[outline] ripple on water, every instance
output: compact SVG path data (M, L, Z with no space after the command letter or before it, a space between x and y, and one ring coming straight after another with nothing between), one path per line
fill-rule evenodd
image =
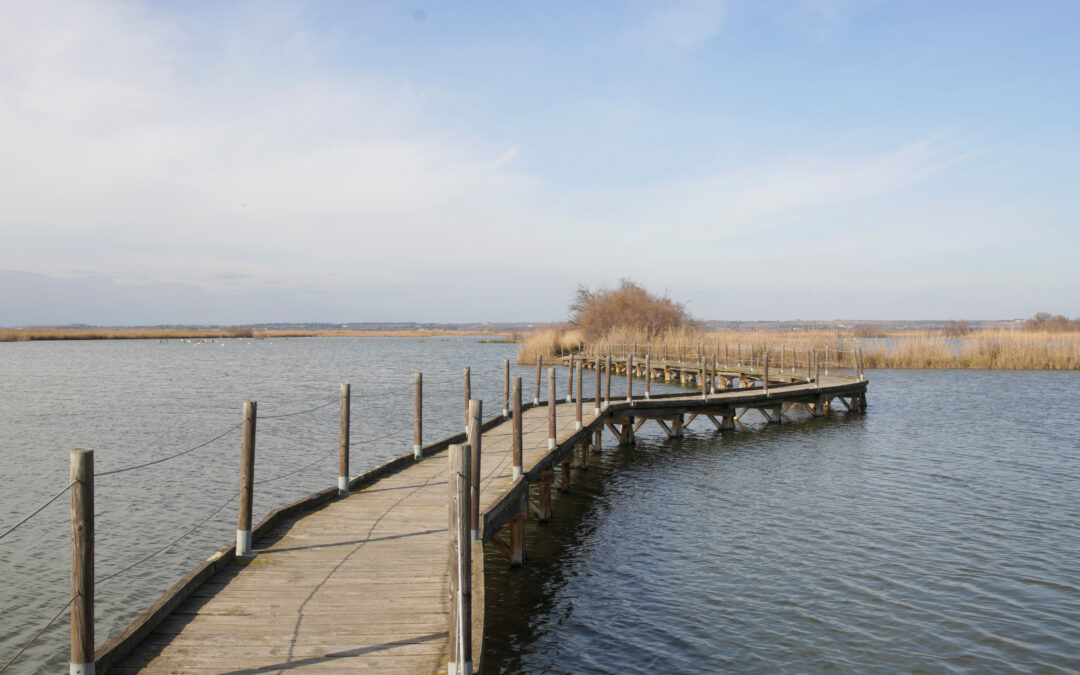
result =
M976 672L1013 671L1076 672L1080 667L1080 537L1077 533L1080 420L1071 412L1080 402L1080 373L877 372L871 379L869 414L855 417L834 413L828 421L798 418L778 429L756 425L722 437L695 423L684 440L672 442L644 426L636 448L606 450L591 471L575 475L575 493L558 496L553 523L529 526L530 567L508 571L495 554L489 556L487 666L494 672L689 672L715 671Z

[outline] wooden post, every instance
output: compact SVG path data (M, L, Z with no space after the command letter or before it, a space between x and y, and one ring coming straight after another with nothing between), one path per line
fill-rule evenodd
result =
M576 372L577 386L575 406L575 429L581 429L583 425L583 386L582 381L583 377L584 361L579 363Z
M820 380L819 363L818 356L816 348L813 352L814 381L817 389L820 389Z
M829 374L829 344L826 342L824 352L824 373L827 377Z
M464 369L464 375L465 417L465 431L468 432L469 428L469 403L471 399L471 386L470 367L466 366Z
M613 363L612 357L609 352L606 363L605 374L605 394L604 396L605 406L610 405L611 395L611 379Z
M349 495L349 446L350 424L350 401L351 397L350 384L343 382L340 386L340 413L339 436L339 458L338 487L339 495Z
M414 457L417 461L423 458L422 443L422 372L414 372L414 383L415 387L414 396Z
M603 430L602 427L597 429L594 434L593 450L598 453L601 451L601 446L603 434Z
M551 509L550 488L553 481L553 474L552 470L548 470L541 473L538 477L537 481L538 489L537 518L539 523L546 523L550 521L551 513Z
M553 450L556 446L557 423L556 416L556 409L557 405L556 394L555 368L551 366L548 370L548 448Z
M715 394L717 390L717 358L717 354L714 350L712 361L712 371L710 377L710 389L711 393Z
M527 498L518 513L509 522L510 548L510 567L519 567L525 564L527 558L526 553L526 546L524 525L529 513L529 508Z
M632 401L632 357L627 356L626 381L626 401Z
M510 363L509 359L504 359L503 380L502 416L505 418L509 415L510 397Z
M742 348L741 343L737 343L737 367L740 368L742 367Z
M541 382L542 360L542 356L537 354L536 368L535 383L534 400L533 402L534 406L538 406L540 401Z
M698 376L700 389L702 398L707 398L707 393L708 393L705 375L706 368L705 367L705 359L702 355L699 359L699 371Z
M450 598L449 631L450 643L448 673L452 675L472 675L471 649L472 645L471 578L471 543L469 539L470 509L470 446L466 445L449 445L450 474L449 479L449 554Z
M571 354L568 366L568 380L566 398L567 403L573 403L574 381L575 359L573 354Z
M646 355L645 372L645 398L649 400L651 392L651 381L652 377L651 362L651 355L647 353Z
M470 499L471 509L470 520L472 540L479 540L479 528L480 524L479 511L479 499L481 468L482 436L481 432L482 416L482 400L472 399L470 403L470 414L467 438L470 449L470 482L471 486Z
M724 348L724 358L723 363L725 370L730 369L729 362L729 345L725 341Z
M513 381L514 392L512 397L513 401L512 426L512 460L513 480L518 480L523 474L522 461L522 443L523 439L522 420L522 377L515 377Z
M594 409L594 417L599 416L601 411L601 374L600 367L601 360L598 355L595 359L595 386Z
M71 488L71 568L70 589L72 600L70 612L71 632L69 671L71 675L95 675L94 649L95 645L94 620L94 538L94 470L93 451L86 449L75 449L70 454L70 480L74 483Z
M241 479L236 547L236 556L243 557L252 555L252 547L251 534L254 474L255 442L257 403L253 401L244 401L243 409L242 444L241 467Z
M767 397L770 396L769 389L769 352L765 350L763 358L763 375L762 379L764 392Z
M565 460L561 462L561 476L558 488L560 492L569 492L571 483L571 464L569 460Z

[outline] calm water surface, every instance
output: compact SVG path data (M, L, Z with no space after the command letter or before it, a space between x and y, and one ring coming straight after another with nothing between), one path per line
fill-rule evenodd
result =
M1078 672L1080 660L1080 374L931 371L873 371L866 416L831 415L826 421L803 417L777 428L754 423L723 435L696 421L682 441L669 441L660 433L641 434L636 448L607 450L589 473L576 473L572 494L558 496L553 523L528 527L530 566L511 571L492 554L488 556L487 665L492 672Z
M800 414L781 427L765 427L756 421L721 436L699 421L676 443L645 426L634 449L608 448L589 472L576 472L573 492L555 496L553 523L528 526L530 566L512 571L489 551L487 665L492 672L1034 671L1075 673L1080 667L1080 513L1080 375L1074 373L872 372L868 415L812 420ZM337 384L353 383L353 473L411 450L410 395L412 371L425 372L425 440L456 433L462 424L461 365L474 366L473 392L493 411L501 394L500 360L512 356L515 345L479 344L473 339L240 340L199 344L147 341L0 344L0 467L0 532L66 485L70 448L93 447L100 472L191 449L239 423L243 399L260 401L255 516L336 482ZM98 579L108 578L209 518L177 544L98 586L98 643L121 628L177 578L234 536L239 429L204 448L154 467L100 478L97 485ZM0 664L68 599L68 503L64 497L0 543ZM44 635L8 673L58 672L66 662L66 617ZM270 419L324 404L332 404L305 414ZM514 367L530 387L533 371Z

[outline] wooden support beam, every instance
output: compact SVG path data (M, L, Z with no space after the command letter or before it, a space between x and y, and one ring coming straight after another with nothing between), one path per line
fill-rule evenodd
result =
M684 425L683 420L683 414L679 414L674 416L673 421L673 428L672 430L674 438L682 438Z
M490 537L489 542L498 550L509 558L512 553L511 546L507 543L497 534Z
M669 439L676 438L672 430L665 422L662 418L656 417L658 418L653 418L658 425L662 428ZM639 425L645 421L644 417L639 423Z
M739 412L734 416L734 420L735 422L739 422L741 420L742 416L746 414L750 408L743 408L741 412Z
M571 462L568 460L564 460L561 464L561 480L559 481L558 488L560 492L569 492L571 485Z
M553 472L549 470L541 473L537 479L538 493L538 500L535 507L537 518L540 523L546 523L550 521L551 515L551 500L550 489L553 482Z
M715 415L706 413L706 417L712 422L717 431L723 428L720 422L716 420Z
M518 567L523 565L527 562L525 533L524 524L528 517L529 509L527 499L519 509L518 514L511 519L509 523L509 534L510 538L509 547L509 555L511 567Z
M689 425L698 415L698 413L691 413L684 423L683 424L684 427L689 426Z

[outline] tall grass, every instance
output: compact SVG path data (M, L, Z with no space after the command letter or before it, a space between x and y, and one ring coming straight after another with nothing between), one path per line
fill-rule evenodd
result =
M548 328L539 329L524 337L517 355L517 362L523 365L535 363L537 356L541 356L545 362L549 362L556 357L578 350L583 343L582 331L564 326L556 326Z
M866 368L901 368L1036 370L1080 370L1080 332L983 331L970 334L963 339L947 340L943 338L926 336L899 338L894 345L882 344L864 347L864 363Z
M944 338L940 332L907 333L885 340L860 340L864 368L925 369L1080 370L1080 332L1014 331L974 331L961 338ZM706 332L688 327L650 336L644 330L628 328L613 329L591 345L598 345L604 354L610 344L619 353L631 350L635 344L641 356L648 351L655 355L665 352L672 358L681 347L689 354L695 354L699 345L704 346L706 353L734 349L740 344L745 351L752 344L757 351L768 347L774 351L782 345L798 354L799 360L810 349L823 350L827 345L831 354L841 353L842 362L850 364L851 334L842 331L774 332L744 331ZM566 351L565 345L556 347L546 332L542 338L538 333L529 337L519 355L519 363L533 363L538 352L548 359Z

